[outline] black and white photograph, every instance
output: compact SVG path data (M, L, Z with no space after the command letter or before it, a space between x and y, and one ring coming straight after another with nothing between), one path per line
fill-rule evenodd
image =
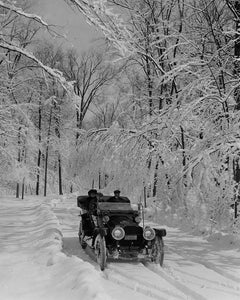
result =
M0 0L0 300L240 300L240 0Z

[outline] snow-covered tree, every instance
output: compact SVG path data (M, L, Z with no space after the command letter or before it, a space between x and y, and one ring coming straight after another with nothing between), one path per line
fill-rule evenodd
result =
M65 90L71 93L71 86L64 78L61 72L46 65L29 50L33 48L35 34L39 31L41 27L50 29L43 19L33 14L26 13L22 8L27 1L0 1L1 14L0 19L1 37L0 46L1 50L0 61L0 82L1 86L0 107L2 117L0 122L1 132L1 150L0 160L5 172L1 173L3 177L2 184L7 184L12 190L13 183L17 183L17 197L19 197L20 187L20 183L22 186L22 196L24 196L24 189L28 186L35 180L36 169L35 162L35 154L38 150L36 130L33 118L35 107L39 101L39 88L40 82L46 82L53 79Z
M92 24L98 27L115 47L120 59L131 61L132 71L138 74L134 83L139 79L138 92L131 97L135 103L142 102L138 109L145 109L145 113L137 127L125 129L120 128L115 124L107 130L92 131L83 137L88 139L83 151L88 151L88 165L91 175L102 166L111 171L112 184L122 185L126 192L130 192L133 185L140 195L143 186L147 187L150 195L156 193L160 203L171 207L172 211L177 209L196 223L200 215L203 217L202 224L212 223L223 226L229 223L229 208L232 201L236 183L233 177L233 163L239 155L239 112L236 108L236 100L235 93L239 85L239 76L235 69L239 58L234 51L239 35L235 28L234 13L236 9L235 3L228 1L189 1L143 0L137 1L123 0L81 1L70 0L69 2L80 10ZM94 165L90 160L95 156ZM148 105L148 109L142 105Z

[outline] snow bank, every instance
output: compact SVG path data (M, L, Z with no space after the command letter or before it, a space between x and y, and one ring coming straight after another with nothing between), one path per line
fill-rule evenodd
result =
M215 232L207 237L207 241L214 243L216 245L217 245L223 249L227 248L231 248L234 246L239 247L239 251L240 249L240 240L238 236L237 235L220 232Z
M158 202L156 198L147 198L147 208L144 209L145 213L145 217L146 221L158 223L158 224L170 227L176 227L186 232L188 232L196 236L201 236L210 242L223 247L236 248L237 246L240 250L240 239L239 232L234 232L233 227L230 227L228 231L226 230L220 230L215 229L206 223L206 216L204 213L204 209L197 207L196 212L199 208L198 215L195 213L194 220L188 216L184 216L184 211L180 209L174 212L170 207L163 206L162 204Z
M43 299L47 300L62 299L96 299L94 300L108 299L100 283L101 273L95 269L92 265L76 257L67 257L62 251L62 234L58 219L51 210L51 206L44 201L39 199L19 200L10 198L6 199L1 199L0 206L0 299L9 300L34 300Z

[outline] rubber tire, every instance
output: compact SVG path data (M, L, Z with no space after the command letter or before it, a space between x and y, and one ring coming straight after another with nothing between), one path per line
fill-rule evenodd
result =
M83 238L84 234L82 228L82 221L80 221L79 228L79 234L78 232L79 238L79 242L82 248L82 249L86 249L87 245L87 244L84 240Z
M152 249L152 261L157 264L160 264L160 266L163 266L164 254L164 243L162 237L158 236L156 236Z
M96 238L95 245L95 250L97 261L99 265L101 270L103 271L106 267L107 253L105 237L102 237L99 233Z

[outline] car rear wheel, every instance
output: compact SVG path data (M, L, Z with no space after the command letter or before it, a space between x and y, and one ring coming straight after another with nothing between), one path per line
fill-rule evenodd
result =
M80 221L79 228L79 234L78 232L79 238L79 242L82 248L82 249L86 249L87 245L87 244L84 240L84 233L82 229L82 221Z
M106 244L105 237L102 237L99 233L96 238L95 245L95 250L97 261L99 265L101 270L103 271L105 269L106 265L107 255Z
M164 254L164 245L162 237L158 236L156 236L156 237L153 244L152 251L152 261L157 264L160 264L160 266L163 266Z

